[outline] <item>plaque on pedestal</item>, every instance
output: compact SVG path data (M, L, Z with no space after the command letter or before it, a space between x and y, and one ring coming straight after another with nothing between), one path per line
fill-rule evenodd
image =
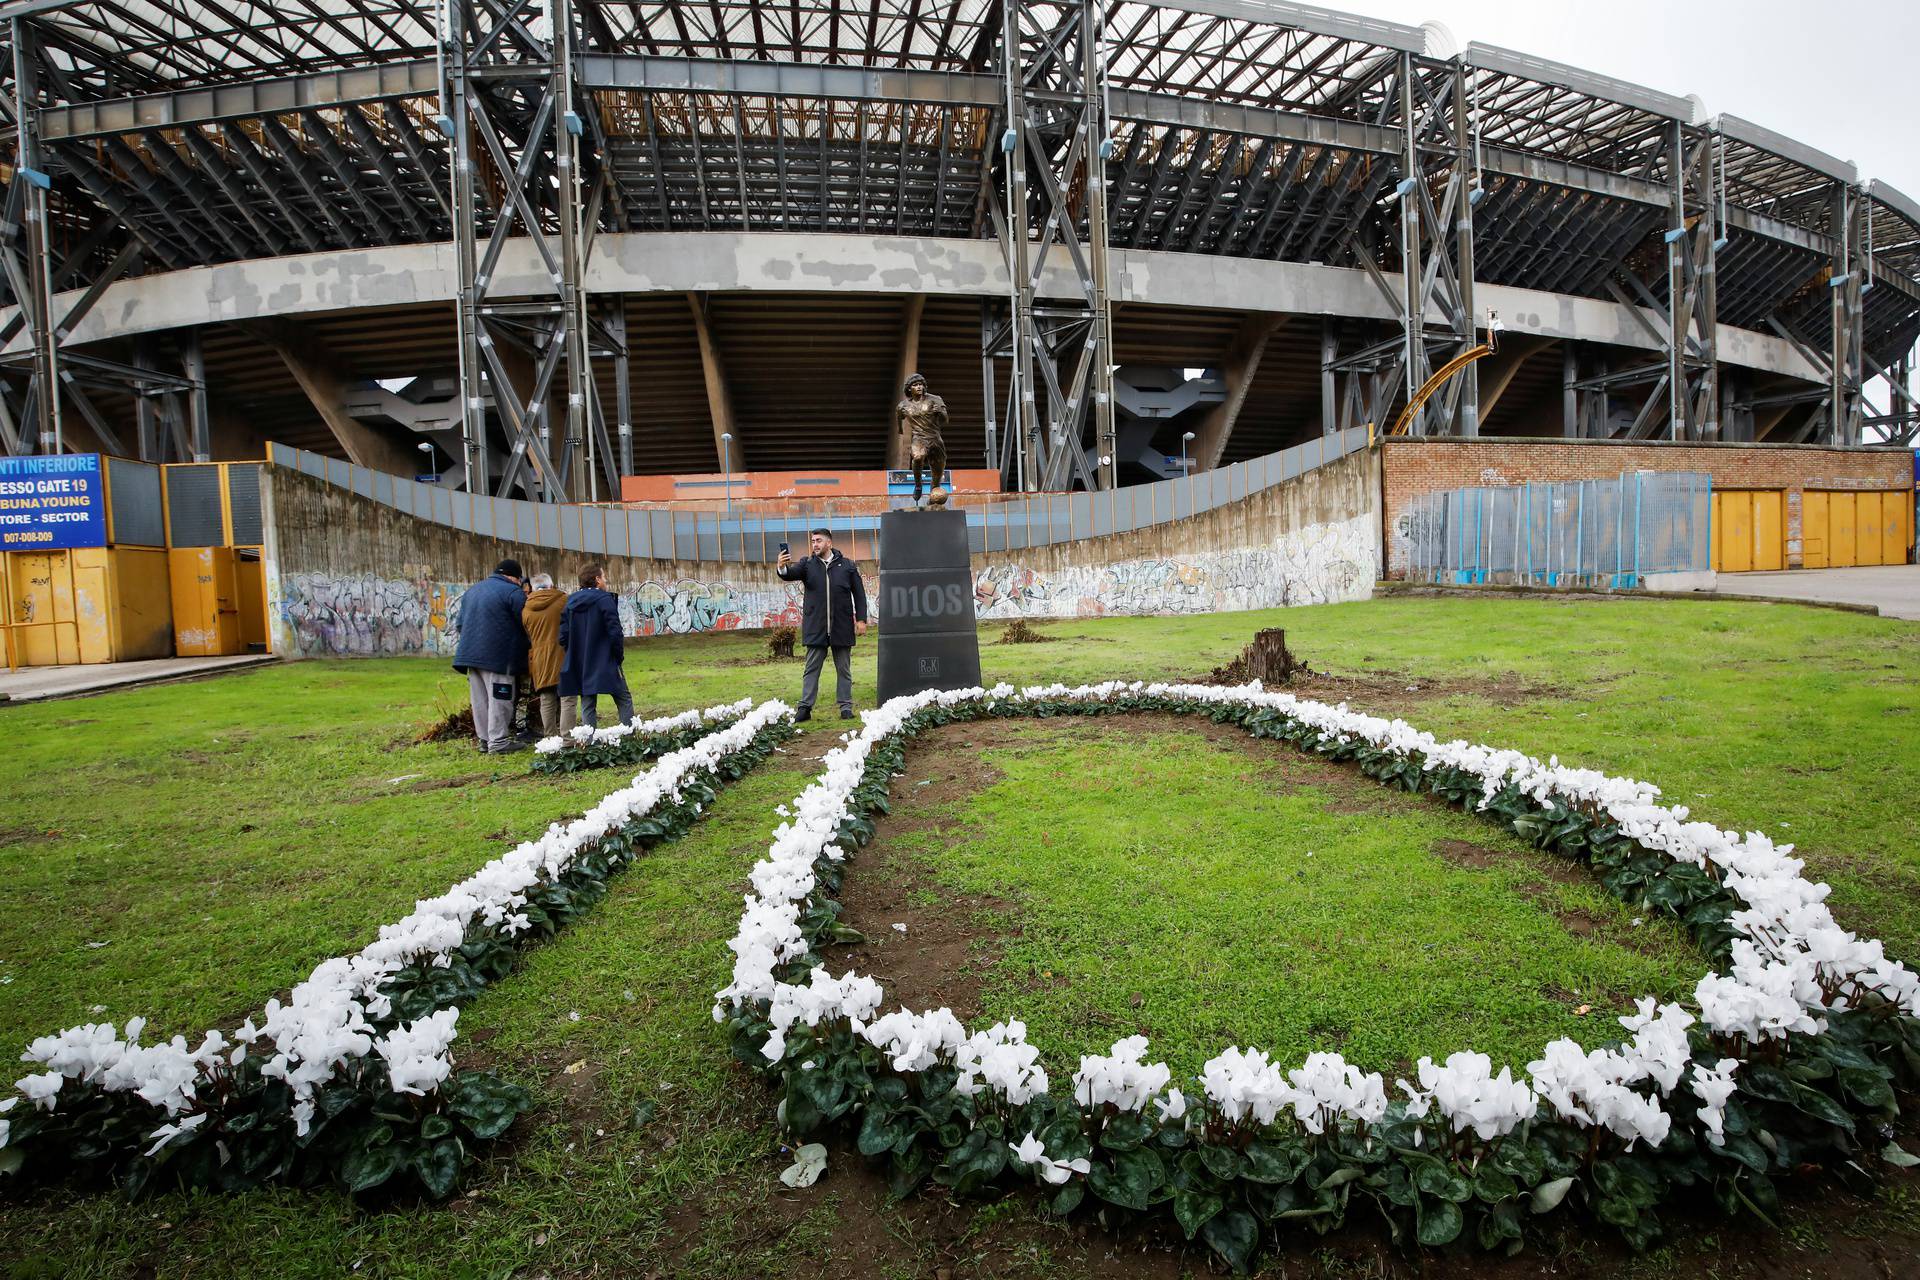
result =
M960 689L980 685L981 677L966 520L961 510L892 511L882 515L880 528L878 696L881 701L929 689Z

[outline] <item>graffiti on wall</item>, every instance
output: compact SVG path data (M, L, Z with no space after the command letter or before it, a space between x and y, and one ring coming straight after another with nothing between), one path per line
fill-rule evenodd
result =
M448 619L455 615L462 586L380 578L370 574L348 575L294 573L279 576L277 615L281 632L275 648L307 657L381 656L451 652L451 644L442 644L449 631Z
M976 608L981 619L1175 614L1246 610L1366 598L1372 586L1375 554L1370 516L1293 531L1264 546L1039 571L1019 564L991 564L975 577ZM452 656L458 641L460 608L468 583L295 572L276 579L277 652L306 657L417 655ZM624 632L635 637L799 625L801 590L769 576L750 585L726 580L653 579L615 585Z
M458 644L460 604L469 583L379 578L369 574L345 575L293 573L278 577L278 651L305 657L417 655L452 656ZM748 587L724 581L652 580L614 586L624 631L633 636L799 625L800 589L776 582Z
M1292 531L1267 546L1040 571L1016 564L991 566L975 575L976 610L981 619L1199 613L1246 610L1361 599L1370 594L1374 560L1370 516Z
M617 586L622 624L628 635L684 634L703 631L766 628L800 624L800 588L776 582L748 588L724 581L706 582L684 578L671 583L649 580L636 585Z

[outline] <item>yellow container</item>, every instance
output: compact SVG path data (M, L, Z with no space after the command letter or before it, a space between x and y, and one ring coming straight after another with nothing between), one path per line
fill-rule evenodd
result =
M7 666L40 666L117 661L168 656L171 651L170 611L160 570L165 553L157 550L103 547L48 551L0 553L0 585L4 585Z

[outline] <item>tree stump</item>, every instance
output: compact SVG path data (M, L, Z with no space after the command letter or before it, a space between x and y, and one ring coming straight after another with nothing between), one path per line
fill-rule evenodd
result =
M768 638L769 657L773 660L791 660L794 656L797 636L795 627L782 627L771 632Z
M1016 619L1005 627L997 644L1018 644L1051 642L1059 638L1045 634L1030 626L1025 619Z
M1268 686L1289 683L1295 674L1310 674L1307 664L1298 660L1286 646L1284 629L1270 628L1256 632L1253 642L1233 661L1213 673L1216 681L1226 684L1242 684L1255 679Z

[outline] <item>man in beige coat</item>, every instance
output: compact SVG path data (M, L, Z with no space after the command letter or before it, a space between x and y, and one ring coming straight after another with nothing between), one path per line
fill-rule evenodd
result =
M528 667L531 685L537 698L542 730L548 736L566 733L572 728L576 717L574 699L560 699L558 688L564 653L558 642L559 626L568 594L555 588L550 574L535 574L531 580L533 588L523 608L522 619L530 644Z

